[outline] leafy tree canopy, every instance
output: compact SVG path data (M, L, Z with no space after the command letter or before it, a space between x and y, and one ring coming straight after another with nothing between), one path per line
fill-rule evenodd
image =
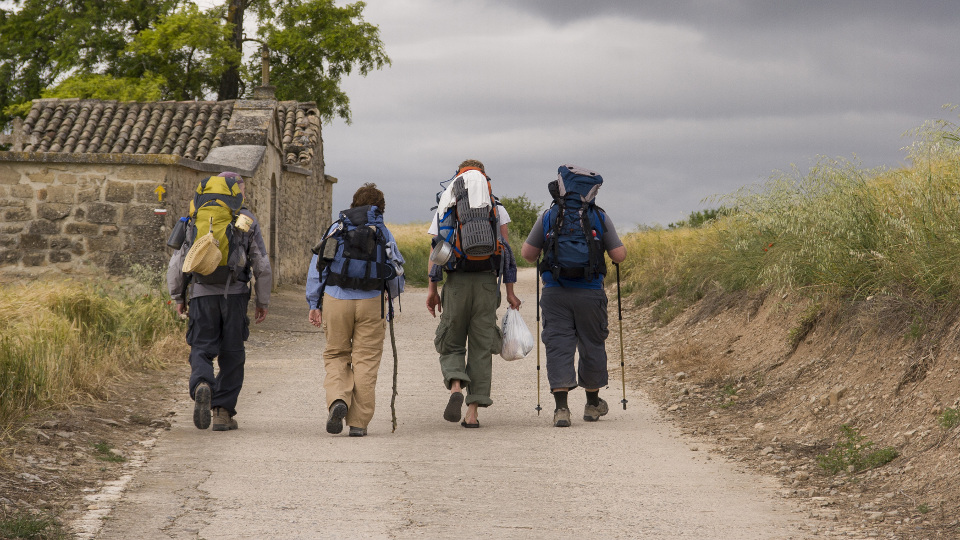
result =
M339 86L341 78L356 71L362 75L390 64L379 35L379 28L363 20L364 2L360 1L339 8L332 0L228 0L204 12L191 0L12 0L0 13L0 129L7 124L13 114L23 114L31 100L41 97L70 97L133 100L231 99L248 96L260 83L260 51L245 59L242 51L244 18L249 13L257 23L258 41L268 47L271 61L271 83L276 85L278 100L315 101L324 119L329 122L335 117L351 122L349 99Z

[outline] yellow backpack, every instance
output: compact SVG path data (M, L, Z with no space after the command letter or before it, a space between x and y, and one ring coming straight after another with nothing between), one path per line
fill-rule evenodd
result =
M244 201L237 179L228 177L212 176L201 181L198 185L189 209L188 241L193 242L185 259L182 271L194 274L200 283L225 283L230 276L235 280L247 281L250 277L246 273L246 258L239 247L238 236L245 233L235 225Z

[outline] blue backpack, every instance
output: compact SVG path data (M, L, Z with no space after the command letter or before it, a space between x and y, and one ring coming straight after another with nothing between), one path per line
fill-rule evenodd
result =
M548 188L553 199L552 205L543 215L544 246L542 259L537 266L541 275L550 274L555 282L564 285L560 278L591 281L606 274L606 264L602 239L604 231L605 213L594 201L603 179L598 173L572 165L559 166L557 180L550 182Z
M367 291L375 290L386 291L386 283L397 275L396 270L390 261L387 251L387 235L381 211L376 206L362 206L340 212L336 226L313 251L317 256L317 269L322 278L324 270L328 271L324 285L332 285L344 288Z

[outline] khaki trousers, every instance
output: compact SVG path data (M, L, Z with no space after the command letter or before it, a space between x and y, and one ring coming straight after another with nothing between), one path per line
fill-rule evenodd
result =
M351 427L366 428L374 415L376 382L382 354L386 322L381 316L381 297L359 300L340 300L325 294L322 313L326 344L323 355L326 373L324 384L328 411L334 400L343 400L348 408L346 424Z

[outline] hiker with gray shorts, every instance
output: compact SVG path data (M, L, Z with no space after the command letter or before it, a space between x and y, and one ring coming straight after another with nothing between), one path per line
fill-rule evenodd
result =
M533 264L543 255L537 267L544 287L540 305L543 321L542 340L545 346L548 381L556 403L553 422L556 427L570 427L571 417L568 402L568 392L579 386L586 389L586 401L583 419L590 422L597 421L610 410L606 401L599 397L599 389L608 385L607 359L605 341L608 335L607 298L604 290L605 254L617 265L626 258L626 249L619 237L609 216L593 202L603 179L595 172L571 165L559 167L557 180L550 183L549 188L555 203L540 215L521 249L522 257ZM579 363L575 366L575 353L579 353Z

